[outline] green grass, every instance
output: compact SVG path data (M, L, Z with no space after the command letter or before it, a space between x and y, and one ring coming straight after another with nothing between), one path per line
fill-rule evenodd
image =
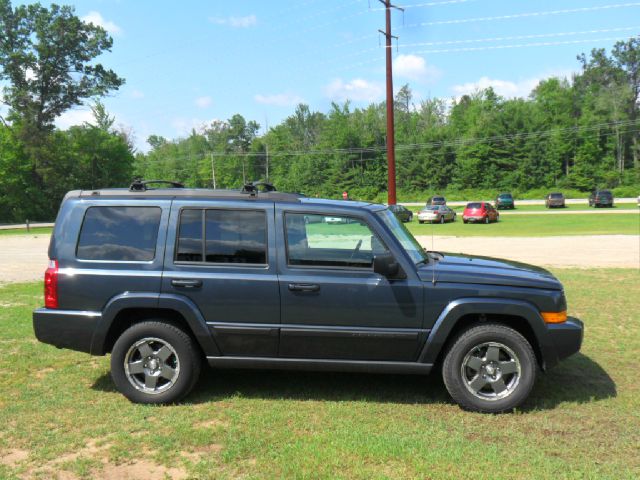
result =
M53 229L50 227L39 227L37 228L31 228L29 232L26 231L26 229L10 229L0 230L0 236L9 235L29 235L42 234L46 234L50 235Z
M413 222L405 224L414 235L430 235L465 236L510 236L517 237L534 236L593 235L608 235L617 234L640 235L640 215L627 214L615 215L588 215L584 214L566 215L501 215L499 222L487 225L483 224L464 224L459 213L456 222L443 224L419 224L415 216Z
M638 270L557 270L566 288L571 314L581 317L587 326L583 350L540 377L528 401L517 414L487 415L464 412L451 402L437 374L427 377L414 376L252 371L206 372L193 393L180 405L161 407L133 405L113 389L106 357L94 357L41 344L34 340L31 324L31 310L42 303L40 283L0 286L0 478L54 478L57 472L85 479L143 462L182 469L191 478L428 478L432 479L583 478L631 479L640 477L640 383L638 379L638 353L640 349L640 274Z

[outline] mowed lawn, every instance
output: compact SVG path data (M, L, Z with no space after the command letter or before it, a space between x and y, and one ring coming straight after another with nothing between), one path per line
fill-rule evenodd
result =
M473 236L520 236L527 237L577 235L608 235L617 234L640 235L640 212L636 214L610 214L598 215L584 214L548 215L537 214L527 215L501 215L499 221L491 224L463 224L461 212L457 214L457 221L443 224L419 224L415 213L413 221L405 224L414 235L430 235Z
M638 270L559 270L555 272L565 284L571 313L586 322L586 336L582 352L541 376L528 402L517 413L497 415L467 413L451 402L438 375L427 377L415 376L252 371L206 371L194 392L181 405L158 407L134 405L115 391L109 375L108 357L93 357L40 344L33 337L30 311L42 303L40 283L0 286L0 478L127 478L303 478L428 478L432 479L581 478L640 478L640 384L638 377L640 342L640 274Z

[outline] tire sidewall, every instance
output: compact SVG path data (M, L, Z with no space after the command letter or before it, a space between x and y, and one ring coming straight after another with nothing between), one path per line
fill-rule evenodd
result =
M446 355L443 365L443 377L446 386L453 398L465 409L489 413L498 413L511 410L520 405L526 400L533 387L537 373L537 362L531 346L524 337L514 330L508 327L500 325L483 325L470 329L459 336ZM467 353L475 346L487 342L496 342L501 343L510 348L518 358L521 366L521 376L515 391L505 398L493 401L477 398L467 389L462 378L461 369L462 362Z
M137 403L171 403L177 401L189 393L199 374L199 358L196 346L189 336L178 327L170 323L161 321L146 321L134 325L121 334L115 343L111 355L111 376L116 386L121 393L130 400ZM125 358L130 347L140 340L147 337L159 338L172 346L176 353L181 368L177 379L172 387L165 391L157 394L144 393L133 386L127 377L124 367Z

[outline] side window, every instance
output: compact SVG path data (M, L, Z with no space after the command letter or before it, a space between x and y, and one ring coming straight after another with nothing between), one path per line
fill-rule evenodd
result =
M373 263L373 257L387 251L384 245L366 223L355 218L345 216L287 213L285 217L288 265L297 266L309 266L371 268Z
M97 206L87 208L81 229L76 250L77 258L85 260L118 261L150 261L154 259L162 208L156 207Z
M184 209L181 213L175 262L193 262L245 264L267 264L267 232L266 215L263 211L210 209Z

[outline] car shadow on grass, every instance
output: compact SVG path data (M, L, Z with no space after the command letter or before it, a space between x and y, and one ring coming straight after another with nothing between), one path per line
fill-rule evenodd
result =
M435 370L430 376L288 371L270 370L216 370L205 368L194 391L185 399L185 403L204 403L227 400L233 397L281 400L360 401L383 403L414 404L454 404L445 388L440 375ZM616 385L602 367L585 355L576 354L545 374L541 374L529 398L519 410L530 411L552 409L565 402L585 403L616 397ZM97 378L92 386L94 390L112 392L116 391L108 373Z

